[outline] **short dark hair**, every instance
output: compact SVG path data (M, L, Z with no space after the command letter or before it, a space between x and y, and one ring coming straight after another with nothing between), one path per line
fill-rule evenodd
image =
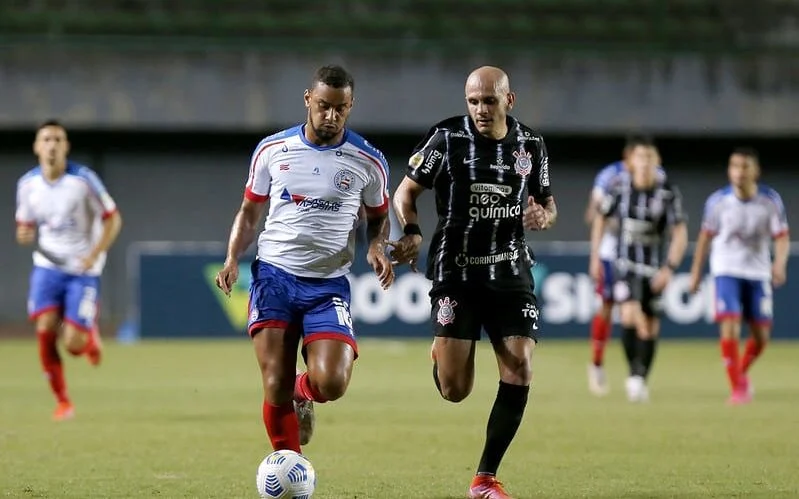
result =
M57 119L50 118L44 121L39 124L36 130L37 133L44 128L49 127L58 127L66 131L66 127Z
M337 89L349 87L354 93L354 80L351 74L342 67L337 65L328 65L318 68L315 72L313 76L311 88L315 87L318 82Z
M738 147L733 150L732 154L740 155L751 159L755 164L759 164L759 156L757 152L754 148L750 147Z
M625 150L631 150L638 146L649 147L654 147L655 145L654 141L651 136L643 134L631 134L626 137L624 146Z

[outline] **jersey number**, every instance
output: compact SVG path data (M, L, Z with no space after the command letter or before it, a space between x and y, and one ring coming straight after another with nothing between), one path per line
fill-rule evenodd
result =
M335 309L339 325L345 326L352 332L353 327L351 315L349 309L349 304L340 298L336 297L332 299L334 309Z
M82 319L91 322L95 320L97 312L96 297L97 299L97 290L92 287L86 287L83 291L83 295L79 304L78 311L78 316Z

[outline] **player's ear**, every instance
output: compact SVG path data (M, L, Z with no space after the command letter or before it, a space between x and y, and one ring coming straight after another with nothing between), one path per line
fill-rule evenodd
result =
M304 100L305 106L306 108L310 108L310 104L311 96L310 90L306 89L304 93Z
M515 102L515 92L509 92L507 95L507 105L508 111L512 109Z

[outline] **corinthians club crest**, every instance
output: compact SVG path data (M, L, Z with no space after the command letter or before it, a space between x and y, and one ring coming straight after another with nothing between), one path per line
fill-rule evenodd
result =
M517 159L514 165L516 173L521 176L525 176L529 175L532 170L532 155L524 150L523 148L518 151L514 151L513 156Z
M449 297L445 297L438 300L438 304L439 308L437 314L437 322L443 326L453 323L455 319L455 315L454 308L458 303L455 301L451 301Z

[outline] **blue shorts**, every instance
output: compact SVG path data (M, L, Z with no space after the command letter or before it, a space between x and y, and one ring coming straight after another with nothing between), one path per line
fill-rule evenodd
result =
M34 319L46 312L58 310L64 321L83 331L90 332L96 325L99 309L99 302L100 280L99 276L73 275L54 269L35 266L30 276L30 288L28 302L28 313L30 318Z
M596 286L596 293L601 297L604 302L609 303L614 302L613 294L613 290L615 282L614 273L614 262L611 260L601 260L603 275L601 282L598 282Z
M251 336L260 328L298 328L303 338L303 346L320 339L332 339L344 342L351 346L357 355L357 347L349 308L351 298L349 282L345 276L334 278L310 278L296 276L263 261L257 260L251 266L253 279L250 288L248 331Z
M727 276L715 276L715 318L717 322L727 319L742 319L747 322L759 325L770 325L773 318L773 310L772 287L770 282L766 280L760 281Z

